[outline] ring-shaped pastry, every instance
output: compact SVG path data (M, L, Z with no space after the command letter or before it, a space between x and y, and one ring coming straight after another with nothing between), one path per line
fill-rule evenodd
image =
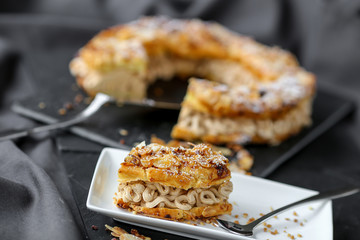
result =
M178 121L172 131L172 137L190 141L201 140L217 144L233 142L237 143L250 142L276 144L298 132L304 127L311 124L312 101L315 94L316 83L315 76L301 68L293 55L277 47L269 47L259 43L248 37L237 34L216 23L204 22L200 20L181 20L164 17L145 17L136 21L112 27L101 32L94 37L82 48L70 64L71 73L75 76L79 85L91 96L101 92L111 95L121 101L128 100L133 101L145 99L147 87L158 79L172 79L175 75L186 76L196 76L204 79L191 79L183 104Z

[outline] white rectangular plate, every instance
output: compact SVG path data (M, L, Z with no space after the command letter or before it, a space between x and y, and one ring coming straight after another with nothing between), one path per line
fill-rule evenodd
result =
M208 224L203 225L198 222L196 226L186 223L172 221L153 218L141 215L136 215L126 210L116 207L113 202L113 198L114 194L117 190L117 171L128 152L119 149L105 148L100 155L92 180L87 201L87 207L94 211L117 219L118 220L149 228L180 235L194 238L219 239L254 239L248 237L236 235L228 232L219 227ZM232 215L221 216L227 220L238 221L242 224L247 222L251 218L257 218L262 214L266 214L272 210L317 193L314 191L305 189L271 181L255 177L232 173L232 180L234 189L230 196L229 202L233 204L233 208ZM266 226L263 224L259 225L254 232L255 239L268 239L287 240L294 236L295 239L319 239L332 240L332 210L331 201L320 201L292 209L266 221Z

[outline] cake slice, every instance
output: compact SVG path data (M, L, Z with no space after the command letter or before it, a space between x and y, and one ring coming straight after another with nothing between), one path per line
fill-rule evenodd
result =
M228 201L229 196L232 191L231 174L229 167L228 159L219 153L212 150L209 145L205 144L194 145L193 148L173 147L167 147L154 143L147 145L143 143L132 149L121 165L118 171L118 179L119 183L118 190L115 195L115 203L118 207L128 209L137 213L143 214L148 216L172 220L193 220L199 218L207 218L225 214L231 213L232 206Z

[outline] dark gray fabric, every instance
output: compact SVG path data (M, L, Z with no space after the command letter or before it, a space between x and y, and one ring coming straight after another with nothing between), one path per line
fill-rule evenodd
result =
M56 93L57 89L48 83L52 81L61 84L63 79L69 77L67 65L73 54L95 34L105 27L133 20L143 15L164 15L181 18L200 18L204 20L216 21L237 32L248 35L265 44L278 45L293 52L304 67L317 75L319 86L325 88L334 87L360 103L360 1L298 0L293 1L223 0L109 0L105 1L91 0L35 0L23 1L1 0L0 5L0 133L2 134L35 126L37 123L19 116L11 112L10 103L40 96L44 91ZM80 239L85 237L84 228L95 239L110 239L109 234L104 231L93 231L90 226L104 217L92 213L87 215L85 227L76 206L86 209L84 199L73 199L68 178L62 159L70 161L79 160L77 168L67 170L74 174L80 172L82 176L91 176L96 155L68 155L58 153L51 136L46 136L39 139L24 139L13 142L0 143L0 239ZM360 124L359 116L357 112L353 117L335 128L306 149L278 172L271 177L275 180L317 190L324 190L349 184L360 185L360 164L357 158L360 154ZM359 239L359 196L344 200L338 200L334 204L334 239ZM86 184L82 184L81 190L86 199ZM154 240L158 236L155 231L150 233ZM88 158L92 160L89 168L87 163ZM90 179L86 178L84 182L88 184Z
M66 236L67 239L80 239L79 231L69 208L61 194L64 189L59 190L57 185L53 184L56 177L56 171L61 172L56 162L56 158L49 158L48 152L42 152L50 146L40 146L32 149L33 160L26 155L21 151L11 142L4 142L0 144L1 157L0 158L0 217L0 234L2 239L13 239L21 236L22 239L47 239L51 238L58 239L62 239ZM62 175L62 181L66 181L66 177ZM36 153L41 147L41 154ZM49 172L52 177L49 176Z

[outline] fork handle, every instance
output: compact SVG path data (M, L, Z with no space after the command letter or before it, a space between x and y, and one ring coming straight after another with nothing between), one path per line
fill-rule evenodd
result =
M347 188L320 193L315 195L298 201L287 205L277 209L263 216L248 224L246 225L253 228L255 227L262 222L276 214L280 213L290 208L314 201L319 200L328 199L326 200L334 199L351 195L356 193L360 191L359 187L347 187Z
M61 129L74 125L83 121L85 119L82 117L78 117L68 121L60 122L58 122L51 124L43 126L36 127L28 130L25 130L11 134L1 137L0 136L0 141L13 140L36 134L43 132L45 132L57 129Z
M99 110L102 105L109 102L114 100L112 97L102 93L98 93L93 100L89 106L72 119L65 121L59 122L55 122L51 124L43 126L36 127L31 129L22 131L12 134L7 135L2 137L0 137L0 141L11 140L20 138L43 132L45 132L57 129L63 129L74 125L84 121L85 120Z

